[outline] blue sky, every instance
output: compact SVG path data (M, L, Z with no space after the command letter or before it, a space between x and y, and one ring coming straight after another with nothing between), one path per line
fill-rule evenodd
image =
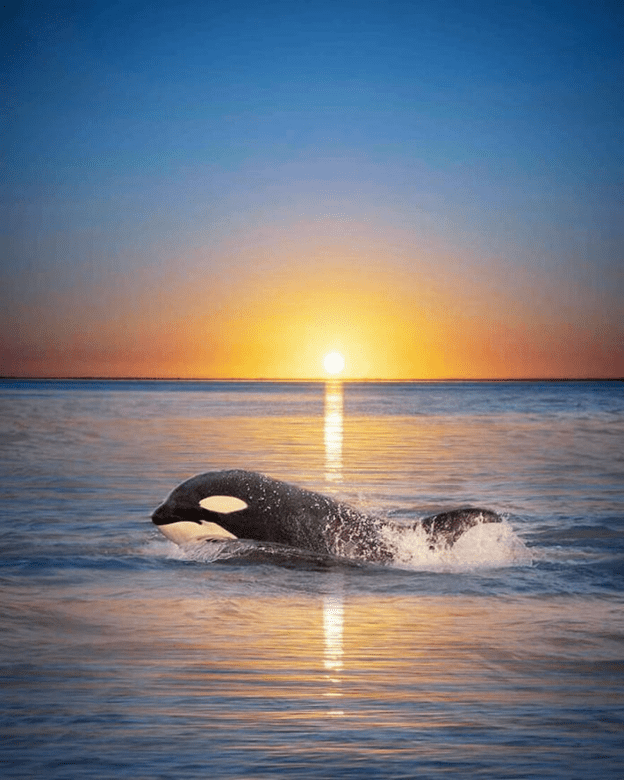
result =
M274 297L276 277L290 300L349 270L355 294L383 281L401 332L423 330L408 312L423 306L420 294L435 301L438 346L451 338L447 318L467 308L483 311L481 326L472 322L471 343L488 341L498 357L494 364L476 350L472 370L451 349L437 368L457 375L534 375L556 365L558 374L623 374L622 191L623 49L622 12L616 3L364 2L155 2L5 4L3 75L9 109L4 128L3 373L132 373L137 354L136 373L300 375L306 370L271 357L276 331L266 331L265 363L235 359L245 348L242 334L227 342L243 318L260 325L263 298ZM163 367L150 345L159 339L155 311L179 334L167 347L181 358ZM387 375L432 375L405 343ZM349 333L326 334L328 345L372 338L354 313ZM210 317L188 300L193 281L207 293ZM193 337L184 338L184 328L210 342L202 368ZM360 374L376 371L373 354ZM499 343L495 330L515 333ZM321 316L310 299L310 318Z

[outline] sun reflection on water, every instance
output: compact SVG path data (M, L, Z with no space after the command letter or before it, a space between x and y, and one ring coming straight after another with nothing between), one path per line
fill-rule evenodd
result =
M342 477L343 419L343 385L341 381L327 381L325 385L324 410L324 434L325 456L325 476L328 481L341 481Z
M325 644L324 663L325 668L329 671L340 671L343 667L343 625L344 615L342 598L338 595L325 596L323 608L323 620Z
M325 595L323 602L324 667L327 673L327 678L329 685L323 696L330 698L339 698L343 696L341 672L344 664L344 647L343 643L344 623L344 603L342 583L337 583L330 594ZM340 709L332 709L327 714L333 717L344 716L344 711Z

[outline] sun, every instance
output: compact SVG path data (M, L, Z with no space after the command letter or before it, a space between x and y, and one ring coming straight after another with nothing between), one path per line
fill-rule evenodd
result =
M345 363L343 355L337 352L332 352L325 355L323 362L324 367L327 373L332 374L338 374L344 369Z

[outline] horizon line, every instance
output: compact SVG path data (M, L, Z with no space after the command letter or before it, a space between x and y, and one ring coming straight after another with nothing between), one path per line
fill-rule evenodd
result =
M162 382L166 381L187 382L199 381L210 382L287 382L291 383L326 382L338 382L403 383L475 382L561 382L624 381L624 376L614 377L595 376L583 377L478 377L394 378L341 377L337 376L299 378L261 377L222 377L144 376L70 375L57 376L47 375L0 375L0 380L49 381L147 381Z

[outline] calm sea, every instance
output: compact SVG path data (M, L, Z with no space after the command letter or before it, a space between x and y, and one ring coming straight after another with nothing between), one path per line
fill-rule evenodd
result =
M1 566L0 641L1 775L8 778L409 778L541 778L621 780L624 775L624 399L622 382L416 383L324 383L116 381L0 381ZM443 554L412 546L396 565L321 568L191 559L154 529L149 515L176 484L198 472L234 467L256 470L345 500L371 511L409 522L434 510L472 503L495 509L506 518L503 525Z

